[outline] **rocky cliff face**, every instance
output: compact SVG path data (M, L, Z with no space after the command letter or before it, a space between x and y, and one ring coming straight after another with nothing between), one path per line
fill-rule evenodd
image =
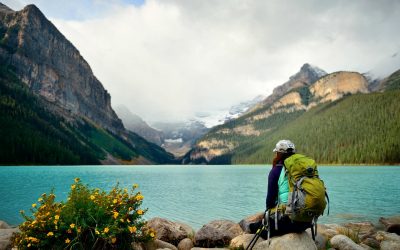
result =
M341 98L347 94L362 93L368 93L368 82L364 76L356 72L337 72L328 75L320 79L313 84L310 88L310 92L314 99L314 101L309 105L314 106L327 101L333 101L337 100Z
M328 75L325 71L315 66L311 65L307 63L301 67L300 71L290 77L288 81L274 89L272 94L269 96L258 105L254 108L250 110L250 112L262 107L266 105L270 105L286 94L290 91L294 89L299 88L310 85L323 76Z
M60 111L66 117L82 116L89 119L116 134L124 130L122 123L110 106L111 99L109 94L94 75L90 67L77 50L40 11L35 5L29 5L20 11L14 11L1 4L0 9L0 59L1 63L12 67L20 80L30 87L31 91L41 96Z
M283 113L288 114L298 111L306 112L309 109L323 103L340 99L349 94L362 93L368 93L368 83L364 76L355 72L336 72L322 76L324 71L320 70L313 73L309 65L305 63L300 72L296 74L287 82L275 89L273 94L267 98L254 109L245 115L231 122L218 127L199 140L187 158L193 162L202 159L206 162L210 162L214 158L232 153L242 142L245 137L257 136L270 131L273 127L269 126L267 120L271 116Z

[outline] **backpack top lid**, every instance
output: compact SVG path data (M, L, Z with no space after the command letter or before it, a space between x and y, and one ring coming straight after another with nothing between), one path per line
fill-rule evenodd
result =
M284 165L288 174L289 174L289 179L296 182L297 181L302 177L318 177L318 172L316 163L313 159L303 155L299 154L294 154L286 159L284 162Z

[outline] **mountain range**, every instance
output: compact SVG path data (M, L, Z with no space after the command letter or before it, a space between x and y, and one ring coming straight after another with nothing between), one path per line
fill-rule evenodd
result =
M400 133L399 129L400 111L396 106L400 99L400 81L399 70L381 81L375 80L369 82L361 73L341 71L329 74L306 63L301 68L299 72L294 75L285 83L274 89L273 93L242 116L212 129L204 136L198 140L195 146L183 159L183 163L200 164L260 164L272 161L272 150L276 142L281 139L292 139L302 153L312 155L321 163L337 164L352 163L361 164L400 163ZM369 92L373 83L375 92Z
M375 79L372 75L345 71L328 73L317 67L306 63L284 83L274 89L272 94L266 97L262 94L254 99L234 106L228 111L199 114L192 121L176 123L160 122L149 124L126 108L117 106L116 113L111 105L111 96L94 75L89 65L76 49L43 14L35 5L29 5L19 11L15 11L0 3L0 139L0 165L13 165L108 164L264 164L271 161L273 148L278 139L290 139L294 141L299 152L313 156L319 163L338 164L352 163L385 164L400 164L400 110L398 106L400 99L400 70L382 79Z

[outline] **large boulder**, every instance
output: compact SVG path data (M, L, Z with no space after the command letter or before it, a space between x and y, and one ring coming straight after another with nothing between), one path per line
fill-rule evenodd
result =
M3 228L5 229L0 229L0 250L11 249L12 244L11 241L12 234L17 232L20 230L17 228Z
M242 234L232 239L229 246L230 249L246 249L255 236L255 234ZM260 237L259 237L255 245L263 241L264 241L264 239Z
M339 235L341 234L334 236L330 241L332 247L338 250L364 250L364 248L360 246L353 241L348 237L344 235Z
M202 227L200 230L196 232L195 237L195 246L210 248L211 247L222 247L228 245L232 239L239 235L243 233L243 231L239 224L232 221L226 220L216 220L210 222Z
M252 215L249 216L244 219L242 219L239 223L239 224L244 232L249 233L251 233L249 226L251 224L259 221L263 219L264 215L264 212L259 212L259 213Z
M400 224L400 216L394 216L392 217L386 218L382 217L378 220L386 227L387 227L394 224Z
M301 233L294 233L286 234L282 236L278 237L274 237L272 238L268 241L264 241L260 243L259 243L252 249L257 250L263 250L267 249L276 250L317 250L317 247L311 237L305 232Z
M317 233L321 235L327 239L330 239L336 235L340 234L340 231L350 230L338 224L317 224ZM310 231L309 228L308 231Z
M362 243L369 246L370 247L374 249L379 249L380 247L380 242L371 236L372 237L368 237L362 240Z
M317 231L317 235L315 235L315 241L314 241L316 245L318 250L324 250L326 249L327 237L323 235L318 232ZM307 229L306 231L308 235L312 238L312 234L311 229Z
M2 221L0 221L0 229L10 229L11 228L6 222Z
M155 241L151 241L143 244L145 250L153 250L162 249L175 250L179 250L175 246L167 242L157 239L153 240ZM141 249L139 248L133 248L136 250Z
M383 250L400 250L400 236L394 233L391 233L380 231L378 233L377 231L376 238L379 242L380 240L380 249Z
M193 248L194 246L194 245L191 239L187 238L184 239L179 242L178 247L177 245L178 250L189 250Z
M378 220L385 226L385 229L386 231L391 233L395 233L398 235L400 235L400 216L396 216L387 218L382 217Z
M178 245L179 242L184 239L190 237L194 235L194 230L189 226L183 223L178 222L174 222L161 218L151 218L147 223L147 227L153 228L156 232L156 238L163 241L170 243L174 245Z

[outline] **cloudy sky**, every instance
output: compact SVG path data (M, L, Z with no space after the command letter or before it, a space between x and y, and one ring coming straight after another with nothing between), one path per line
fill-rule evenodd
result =
M400 1L391 0L339 0L335 1L303 0L283 1L277 0L85 0L0 0L17 11L29 3L37 5L44 13L78 49L91 66L95 74L111 94L113 106L124 105L147 120L188 118L197 112L205 112L223 109L261 94L268 95L277 86L283 83L305 63L315 65L329 72L344 70L363 72L371 71L377 76L382 77L400 68L400 34L397 29L400 22Z

